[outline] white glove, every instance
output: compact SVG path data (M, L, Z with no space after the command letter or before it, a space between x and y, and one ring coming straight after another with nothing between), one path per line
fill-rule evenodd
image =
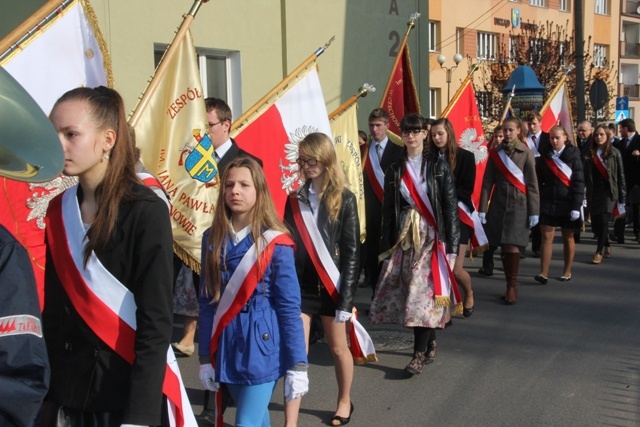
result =
M572 210L570 213L570 217L571 221L576 221L580 216L580 212L575 210Z
M200 379L205 389L215 392L219 389L220 384L215 381L215 370L213 366L209 363L205 364L201 364L199 373Z
M484 212L478 212L478 216L482 224L486 224L487 223L486 218L486 213Z
M303 396L309 391L309 383L308 376L306 371L301 371L287 370L286 372L284 386L284 393L286 402L290 402Z
M457 258L457 254L447 254L447 261L451 269L453 269Z
M533 216L529 216L529 228L533 228L534 227L538 224L539 220L539 216L537 215L531 215Z
M349 312L340 310L336 310L334 322L337 323L344 323L350 319L353 313Z
M624 205L623 206L622 204L618 206L619 215L624 215L626 213L626 209Z

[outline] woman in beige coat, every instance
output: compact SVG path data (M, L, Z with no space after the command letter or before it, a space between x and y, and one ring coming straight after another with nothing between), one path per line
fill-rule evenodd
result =
M486 224L485 230L491 246L502 246L502 260L504 268L507 288L504 298L507 305L515 304L517 299L517 276L519 268L520 248L527 245L529 238L529 229L537 224L539 219L539 194L533 153L525 144L522 122L517 118L508 118L503 123L505 139L502 143L491 150L483 181L479 212L480 220Z

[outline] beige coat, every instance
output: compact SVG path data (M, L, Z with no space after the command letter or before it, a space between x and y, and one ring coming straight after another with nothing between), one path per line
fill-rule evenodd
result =
M525 247L529 239L529 216L539 215L539 194L535 166L534 156L531 150L519 141L509 157L523 173L527 190L526 195L512 185L497 167L490 155L484 176L481 195L479 212L487 212L487 222L485 230L491 246L497 246L501 244L510 244Z

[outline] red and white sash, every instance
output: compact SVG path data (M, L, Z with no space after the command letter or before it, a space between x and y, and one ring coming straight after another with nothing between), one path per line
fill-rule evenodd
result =
M609 181L609 173L607 168L601 156L601 150L598 150L595 157L593 159L594 164L596 168L605 180ZM626 211L625 207L618 202L620 201L616 201L612 214L614 218L619 218L625 215Z
M488 239L485 233L476 209L472 212L470 210L462 201L458 201L458 211L460 222L465 224L473 229L473 233L471 237L470 248L471 252L475 249L485 248L489 245ZM460 243L466 243L465 241Z
M503 149L490 149L490 155L493 159L496 166L509 182L520 191L525 194L527 193L526 184L523 173L520 169L509 157Z
M164 188L157 178L151 174L146 172L138 172L137 175L143 182L146 186L151 187L157 187L164 190Z
M133 294L106 269L93 252L85 268L83 254L86 234L77 201L77 185L50 201L46 231L49 241L59 243L51 252L54 264L63 287L77 312L97 336L114 351L132 365L136 356L134 349L136 334L136 306ZM198 427L188 399L173 350L168 345L167 352L167 363L162 391L168 399L168 416L172 426ZM60 242L67 242L66 246Z
M365 165L365 171L368 177L368 180L376 196L380 203L383 203L384 187L384 172L380 165L380 160L378 159L375 147L377 143L372 140L367 153L368 153Z
M526 139L526 143L529 149L533 152L535 158L536 157L540 157L540 153L537 148L532 139L532 137L530 134Z
M294 220L302 241L321 281L334 302L338 302L340 290L340 272L333 261L329 251L323 240L311 210L306 204L300 202L295 196L291 194L290 199ZM351 320L350 334L351 352L356 364L361 364L378 361L372 339L357 318L357 310L354 305Z
M402 177L401 185L404 185L421 215L422 215L430 226L436 231L434 239L434 247L432 251L431 262L431 267L434 284L435 301L436 305L445 307L451 305L456 306L461 305L461 299L455 278L446 257L446 249L444 243L440 240L439 235L436 218L425 188L420 179L419 174L413 167L410 162L406 162L406 167Z
M270 264L276 244L293 246L294 244L290 237L281 231L268 230L263 233L260 252L255 242L245 254L236 268L225 288L218 302L213 321L210 345L210 355L211 363L215 368L215 353L218 347L220 334L247 303L264 275L266 268Z
M570 187L571 185L571 181L572 171L570 167L565 163L557 156L553 156L551 159L545 156L544 159L545 162L549 168L553 173L565 186Z

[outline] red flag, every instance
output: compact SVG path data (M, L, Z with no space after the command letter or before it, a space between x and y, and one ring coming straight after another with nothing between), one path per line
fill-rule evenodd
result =
M331 137L332 133L316 67L309 67L290 87L275 100L270 101L270 106L251 121L236 132L232 132L232 136L241 148L261 159L269 188L277 210L282 216L288 192L298 189L299 182L299 168L297 163L299 142L308 134L314 132L322 132Z
M555 125L561 125L567 130L570 141L574 143L576 141L573 130L573 124L569 101L567 97L567 91L564 78L558 85L541 110L542 119L541 122L541 127L542 131L547 132Z
M397 57L384 93L383 94L380 106L388 112L390 117L389 130L397 135L400 135L400 122L404 115L412 113L420 113L420 107L412 70L409 50L409 46L405 43L401 49Z
M459 146L472 152L475 156L476 170L476 177L474 191L472 196L472 200L476 207L479 205L479 201L482 183L488 157L488 152L481 120L478 109L474 89L469 78L462 85L442 115L450 120L453 126Z

